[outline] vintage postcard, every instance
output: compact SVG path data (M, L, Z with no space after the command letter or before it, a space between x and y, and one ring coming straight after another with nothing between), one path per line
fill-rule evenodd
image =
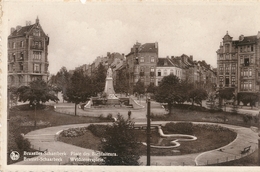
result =
M238 171L253 170L260 170L259 146L260 82L260 1L136 1L34 0L19 1L15 0L2 0L1 5L1 105L1 171L174 171L199 171L204 170L219 171L219 167L225 171L234 170Z

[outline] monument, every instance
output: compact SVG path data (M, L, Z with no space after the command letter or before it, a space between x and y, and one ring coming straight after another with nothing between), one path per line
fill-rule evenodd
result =
M109 67L107 71L106 81L105 86L104 93L106 94L107 98L107 104L110 105L120 104L119 98L115 95L115 93L113 85L113 76L112 78L113 74L112 76L113 73L111 68Z
M112 73L112 69L109 67L107 71L106 81L105 86L104 93L107 95L107 99L118 99L115 94L115 92L113 86L113 80Z

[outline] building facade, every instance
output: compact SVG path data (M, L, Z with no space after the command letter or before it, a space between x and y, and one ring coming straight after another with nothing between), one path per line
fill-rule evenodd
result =
M228 33L224 36L219 48L217 51L217 86L219 89L224 88L234 88L236 93L241 92L259 92L260 90L260 31L257 35L251 36L247 36L241 35L238 40L234 40Z
M142 45L142 44L137 42L131 49L130 53L126 55L126 65L128 82L129 82L130 93L133 93L133 88L134 86L137 82L139 80L144 83L145 87L147 87L151 84L155 84L155 72L158 59L158 44L157 42L153 43L146 43Z
M176 76L180 79L182 78L182 68L180 68L178 64L176 64L168 57L164 58L158 58L158 60L156 68L156 80L155 85L158 86L163 78L164 77L169 75L172 74Z
M48 68L49 64L48 59L48 53L49 37L44 32L40 24L38 17L37 18L35 24L31 25L30 22L26 22L26 26L22 27L23 26L18 26L15 28L11 28L11 33L8 37L8 87L19 87L24 85L27 86L30 82L35 80L40 79L47 81L49 75Z

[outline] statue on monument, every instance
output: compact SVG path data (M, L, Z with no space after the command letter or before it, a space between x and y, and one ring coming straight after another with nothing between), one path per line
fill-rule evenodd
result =
M107 71L107 78L112 78L112 70L110 66Z
M112 69L109 67L107 71L106 81L105 85L104 94L105 92L108 96L108 99L117 99L116 95L115 97L115 92L113 86L113 76L112 78L113 74Z

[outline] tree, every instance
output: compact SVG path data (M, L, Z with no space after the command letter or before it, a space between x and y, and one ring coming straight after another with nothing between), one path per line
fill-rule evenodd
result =
M96 96L98 93L102 93L104 91L106 79L106 75L107 71L105 67L105 66L100 63L98 66L98 67L94 72L94 74L92 78L93 87L93 91Z
M155 87L154 83L150 83L150 84L147 88L146 92L149 93L153 93L153 95L156 91L156 85Z
M69 72L67 71L66 67L62 67L56 75L56 82L57 88L61 90L63 95L63 99L66 99L67 95L67 90L69 86L70 78L71 77Z
M140 94L144 94L145 92L145 87L143 82L139 79L135 85L133 89L134 93L136 92L137 93L140 95Z
M92 89L91 80L88 76L84 76L83 71L81 68L80 70L76 70L73 74L71 78L69 87L67 89L67 93L68 101L75 103L75 116L77 115L76 110L77 109L77 105L82 102L86 102L93 94Z
M205 100L207 97L207 93L205 89L201 88L194 88L196 89L192 89L189 93L189 101L193 102L192 103L192 107L194 104L194 103L199 104L201 107L202 105L202 100Z
M242 93L238 93L237 100L238 98L238 104L239 104L241 100L244 105L250 104L251 107L255 106L256 102L260 101L259 100L259 94L250 92L240 92Z
M172 74L169 75L164 77L161 82L157 88L157 90L155 94L155 100L161 103L167 103L168 107L169 113L171 113L171 108L173 103L176 102L181 99L180 92L179 93L180 87L180 83L179 78Z
M125 70L119 70L121 71L117 72L117 79L118 77L116 84L117 85L114 85L115 92L118 93L125 93L129 92L128 83L126 72Z
M232 100L230 99L234 98L235 94L234 96L234 89L232 88L223 88L225 89L218 90L217 93L218 93L217 95L219 98L219 106L222 106L222 103L223 99L228 100Z
M29 86L22 86L18 88L17 92L19 96L18 102L19 101L23 101L24 102L29 101L32 105L35 100L37 105L38 104L41 102L45 103L45 102L50 100L53 101L57 101L59 100L52 90L51 89L44 80L36 80L29 83Z
M139 165L138 161L140 157L140 153L138 149L137 150L138 144L137 138L135 134L133 126L134 124L133 122L129 120L124 120L123 116L118 114L118 118L116 122L114 122L112 126L108 126L108 127L104 135L104 140L101 144L101 151L105 153L114 153L117 155L115 156L101 156L101 158L105 160L105 165Z

